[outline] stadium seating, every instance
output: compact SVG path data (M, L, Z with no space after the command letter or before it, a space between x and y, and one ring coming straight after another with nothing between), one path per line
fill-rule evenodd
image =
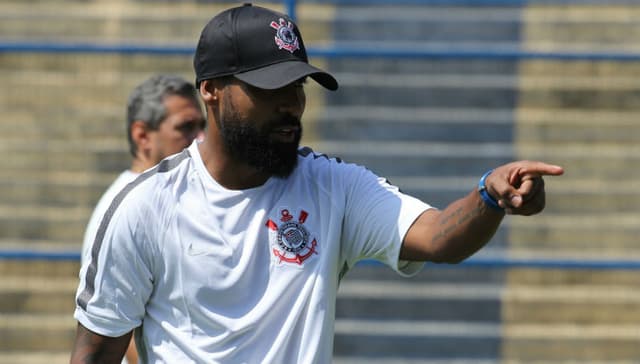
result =
M385 5L344 5L318 0L298 4L297 13L308 49L320 49L338 43L343 49L398 47L409 50L433 50L439 57L315 57L314 61L330 69L342 83L339 91L330 94L309 83L304 142L321 151L370 168L410 192L440 207L470 191L485 170L513 159L540 159L566 166L566 176L547 179L548 197L546 213L532 218L510 217L478 258L541 260L552 258L586 262L640 260L640 195L637 191L640 126L640 95L637 90L640 60L534 57L508 57L503 54L580 52L606 54L638 51L640 5L601 1L586 5L568 2L532 4L440 1L405 6L391 0ZM192 47L205 21L229 3L198 1L129 1L16 0L0 2L0 42L6 47L0 54L1 149L5 157L0 159L0 251L78 252L88 216L101 193L129 162L124 132L124 109L130 88L155 72L167 72L193 78L190 54L11 51L10 43L35 42L44 46L54 44L121 44ZM635 270L557 267L461 266L428 266L416 278L404 279L377 264L366 262L349 272L341 285L337 307L335 350L337 364L375 363L498 362L632 362L640 359L640 295L636 293L640 278ZM72 316L78 268L76 259L15 259L0 254L0 364L67 363L76 326ZM460 50L484 53L484 57L465 57Z

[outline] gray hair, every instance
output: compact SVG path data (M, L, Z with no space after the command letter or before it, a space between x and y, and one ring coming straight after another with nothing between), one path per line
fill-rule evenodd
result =
M127 134L130 152L135 158L137 147L132 138L131 131L132 124L136 121L141 121L148 125L151 130L157 130L167 115L167 111L163 101L167 96L176 95L191 99L199 106L197 94L196 90L193 84L180 77L171 75L156 75L146 80L135 88L131 93L128 100L127 111Z

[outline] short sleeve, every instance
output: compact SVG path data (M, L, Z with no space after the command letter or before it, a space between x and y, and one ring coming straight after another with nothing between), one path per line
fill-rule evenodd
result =
M411 275L420 271L424 263L418 262L401 261L399 258L403 240L407 232L419 215L431 207L425 202L401 192L397 187L363 167L350 165L345 184L347 190L342 248L348 265L352 267L361 259L372 259L382 262L403 275Z
M74 316L81 324L90 330L102 335L116 337L127 333L141 324L145 311L145 305L153 287L153 280L150 269L152 250L148 243L147 233L148 229L143 222L144 209L136 204L138 200L126 199L119 201L117 197L105 215L98 229L97 237L91 252L80 271L80 282L76 297L76 308ZM122 202L117 207L113 205Z

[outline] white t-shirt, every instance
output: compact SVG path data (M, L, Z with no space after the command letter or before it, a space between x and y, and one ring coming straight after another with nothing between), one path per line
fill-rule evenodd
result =
M93 256L82 268L74 317L89 330L107 336L120 336L141 325L141 330L136 330L136 341L142 363L330 363L332 358L336 294L341 276L361 259L378 259L402 274L415 274L423 264L398 261L401 242L410 225L430 206L401 192L365 168L315 154L308 148L300 149L297 168L287 179L271 178L262 186L245 190L229 190L219 185L206 171L195 141L186 151L165 160L139 177L116 196L98 231Z
M134 180L139 174L126 169L116 178L103 194L95 207L85 230L81 254L81 261L83 262L87 259L87 255L95 239L99 224L102 218L107 210L113 199L119 191L123 189L125 185Z

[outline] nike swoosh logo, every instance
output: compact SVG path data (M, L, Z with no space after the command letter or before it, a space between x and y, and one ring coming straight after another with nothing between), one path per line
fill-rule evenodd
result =
M197 256L204 255L208 253L208 250L204 248L199 248L192 243L191 242L187 249L187 254L191 256Z

